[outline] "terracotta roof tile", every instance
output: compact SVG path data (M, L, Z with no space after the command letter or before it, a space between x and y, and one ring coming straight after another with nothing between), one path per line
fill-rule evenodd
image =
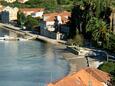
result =
M53 84L51 83L47 86L85 86L82 81L79 77L74 78L73 76L68 76L58 82Z
M108 73L106 73L97 69L93 68L84 68L86 69L82 69L76 73L75 73L64 78L57 82L48 84L48 86L89 86L90 83L92 86L105 86L101 83L104 81L105 82L110 79L110 75L109 77ZM104 78L106 79L103 79Z
M86 86L89 86L89 83L93 84L91 85L94 86L103 86L103 84L94 77L89 73L87 72L83 69L81 70L77 73L77 77L80 77L82 79Z
M39 12L44 10L44 8L21 8L20 11L23 12L28 12L32 11L35 12Z
M85 69L88 73L92 73L90 74L97 79L102 82L107 82L109 80L110 82L110 78L111 79L109 74L100 70L99 70L95 68L87 68Z
M43 20L45 21L54 21L56 16L61 16L62 22L62 23L66 23L68 21L68 17L71 16L71 13L66 11L58 13L54 13L44 14L44 17L48 17L47 18Z

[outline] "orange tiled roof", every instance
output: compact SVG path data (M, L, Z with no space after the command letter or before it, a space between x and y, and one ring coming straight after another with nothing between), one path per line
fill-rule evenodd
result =
M91 75L97 79L102 82L106 82L108 79L110 81L111 78L108 76L111 76L107 73L102 71L95 68L86 68L85 71L89 73L91 73Z
M54 83L51 83L47 85L49 86L85 86L85 85L82 80L78 77L74 78L73 76L68 76L58 82Z
M44 8L21 8L20 11L23 12L28 12L32 11L35 12L39 12L44 10Z
M84 68L86 69L82 69L76 73L73 74L68 76L61 80L55 83L51 83L47 85L50 86L89 86L90 83L92 86L103 86L102 82L105 81L103 82L108 82L106 81L111 79L110 78L109 74L94 68ZM103 79L104 78L106 79Z
M47 21L54 21L56 16L61 16L62 22L65 23L69 20L68 19L67 17L71 16L71 13L66 11L58 13L54 13L44 14L44 17L48 17L44 20Z

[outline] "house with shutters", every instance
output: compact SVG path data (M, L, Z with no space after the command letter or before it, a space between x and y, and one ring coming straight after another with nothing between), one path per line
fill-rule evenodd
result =
M7 6L7 7L2 8L1 15L1 22L5 23L9 23L9 22L17 20L17 14L19 10L17 7L13 7L15 8L11 7Z
M69 28L67 24L68 20L69 22L69 18L71 15L71 13L66 11L62 11L64 12L54 13L48 13L43 15L43 20L41 22L40 27L40 31L41 35L42 35L46 36L50 38L56 39L59 40L57 39L62 39L66 38L69 34Z

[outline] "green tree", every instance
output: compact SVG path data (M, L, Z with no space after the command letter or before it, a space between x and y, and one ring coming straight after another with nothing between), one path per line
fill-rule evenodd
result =
M98 69L102 69L100 70L110 73L115 71L115 63L113 62L105 62L101 65L100 65Z
M26 17L22 12L18 12L17 17L17 22L20 27L23 28L24 25L26 21Z
M28 30L33 30L36 26L37 28L39 24L38 20L29 15L30 16L27 16L26 20L25 25Z
M71 38L75 38L73 37L77 34L76 33L78 29L80 33L80 25L82 22L82 17L83 11L80 7L80 5L75 5L72 10L71 17L69 18L70 22L69 20L70 31L69 36Z
M70 2L70 0L57 0L57 2L59 5L63 5L71 3Z
M45 10L51 11L55 11L57 7L57 1L55 0L46 0L48 1L44 1L43 6L47 9Z
M112 51L110 52L115 52L115 34L111 33L110 36L109 41L109 45L108 50Z
M92 18L91 19L88 23L86 27L87 32L91 33L92 39L93 40L98 43L100 40L102 42L102 46L106 48L108 47L109 43L110 34L110 30L106 28L108 27L107 26L105 22L101 19L99 19L94 17Z
M105 62L99 66L98 69L99 69L108 73L111 74L112 78L112 86L115 86L115 62Z
M110 3L112 3L108 0L98 0L98 3L97 0L81 0L83 1L79 0L81 1L77 0L74 0L75 4L74 2L74 7L73 7L70 19L70 24L69 22L70 26L70 29L71 27L70 32L70 37L72 37L76 35L76 28L78 29L81 34L82 32L84 36L87 37L86 28L88 21L93 17L95 17L99 19L103 19L103 21L105 21L107 25L107 28L109 28L110 21L109 17L111 13Z
M84 39L83 35L78 33L78 31L77 29L76 36L74 36L74 38L68 40L67 43L69 45L84 46Z

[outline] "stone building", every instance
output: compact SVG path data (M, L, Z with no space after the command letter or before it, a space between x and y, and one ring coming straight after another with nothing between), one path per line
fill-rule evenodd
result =
M43 21L41 21L40 28L41 33L40 31L41 35L43 35L51 38L58 39L65 39L63 38L67 39L66 38L69 34L69 27L67 25L68 20L69 21L68 17L72 15L70 14L72 13L65 11L57 13L52 13L44 14L43 17Z
M19 10L17 7L13 8L8 6L4 8L1 13L1 22L6 23L10 22L11 21L17 20L17 13Z

